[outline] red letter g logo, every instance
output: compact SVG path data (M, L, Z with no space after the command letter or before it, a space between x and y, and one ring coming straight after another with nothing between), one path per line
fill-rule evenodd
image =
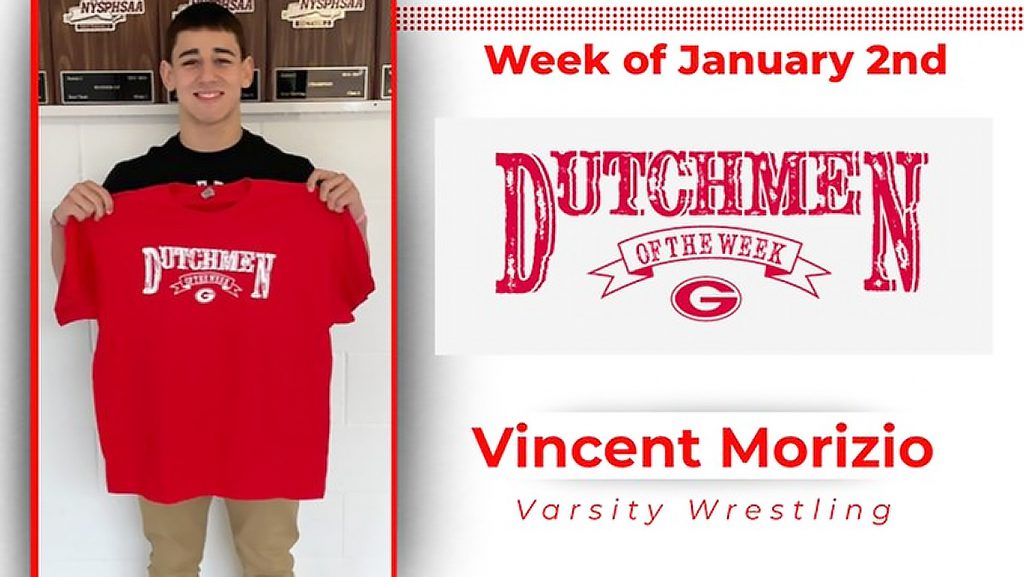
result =
M708 276L690 278L678 285L672 292L671 301L674 308L679 314L696 321L714 321L721 320L731 315L739 308L741 301L741 294L737 287L730 282L720 278Z

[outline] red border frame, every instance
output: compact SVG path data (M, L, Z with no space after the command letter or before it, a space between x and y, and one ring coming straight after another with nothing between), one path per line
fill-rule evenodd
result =
M398 279L397 255L398 232L397 204L398 173L397 168L397 95L396 86L397 64L397 0L391 0L390 17L390 33L392 73L391 80L391 246L391 434L391 577L397 577L398 509L398 496L397 492L398 480L398 406L397 402L398 388Z
M39 65L39 3L32 1L30 7L30 151L30 405L30 577L39 577L38 411L39 313L39 211L38 152L39 101L37 88ZM397 577L397 471L398 457L397 444L398 422L397 392L398 366L397 346L398 342L397 299L398 274L397 261L397 110L396 81L397 61L396 4L392 2L390 13L392 68L391 87L392 93L390 118L391 122L391 274L392 284L390 305L391 313L391 486L390 491L391 513L390 518L391 532L390 561L392 577Z
M38 296L39 260L39 232L38 219L39 215L38 164L38 117L39 107L38 94L39 46L39 11L38 2L32 1L30 11L31 28L30 35L30 101L31 105L30 124L30 187L31 191L30 220L30 285L30 359L30 430L31 444L30 453L31 499L30 512L31 520L30 573L31 577L38 577L39 572L38 555L38 377L38 323L39 301Z

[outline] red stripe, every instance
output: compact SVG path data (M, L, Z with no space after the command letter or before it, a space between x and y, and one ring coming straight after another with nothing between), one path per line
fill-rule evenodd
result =
M39 328L38 324L39 258L38 238L39 234L38 145L38 119L39 113L38 90L39 52L39 13L38 2L31 2L31 27L30 36L31 78L29 83L31 108L30 129L30 187L31 191L30 212L31 245L30 264L30 382L30 432L31 442L30 455L31 498L30 577L38 577L39 572L38 555L38 362L38 344Z
M397 74L397 0L392 0L390 19L392 73L391 78L391 258L391 278L392 282L391 303L391 577L398 577L398 527L398 363L398 267L397 263L398 237L398 223L397 212L398 208L397 137L397 93L395 89Z

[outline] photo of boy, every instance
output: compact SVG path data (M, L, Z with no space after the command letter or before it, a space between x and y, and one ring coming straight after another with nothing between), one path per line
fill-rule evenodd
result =
M316 167L305 157L285 152L242 126L241 93L253 80L253 63L240 22L229 10L212 1L193 4L177 14L166 31L167 49L159 70L165 89L176 91L178 132L143 155L116 163L101 183L86 179L73 185L50 213L51 261L58 284L56 311L60 325L82 319L98 319L99 333L92 369L97 427L109 493L137 495L143 533L149 545L149 577L198 576L207 537L208 512L213 498L223 499L235 550L245 577L293 577L300 501L325 497L330 422L331 324L354 322L353 312L375 289L368 257L367 212L356 184L344 172Z

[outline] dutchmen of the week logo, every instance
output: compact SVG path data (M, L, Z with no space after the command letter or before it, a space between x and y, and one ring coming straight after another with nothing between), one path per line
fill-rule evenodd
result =
M264 252L172 246L152 247L143 247L141 251L144 262L144 280L142 294L147 295L158 294L167 276L177 275L176 280L168 286L174 296L180 295L194 291L193 298L200 304L210 304L219 293L226 294L237 299L245 289L238 281L236 277L244 278L243 283L251 282L250 299L265 300L269 298L273 267L277 254Z
M609 242L608 248L596 247L594 268L587 273L602 280L601 300L654 277L655 273L684 274L669 297L674 310L687 319L706 322L730 318L743 302L739 288L728 279L705 275L700 264L717 259L761 268L766 282L782 282L814 298L822 298L830 265L814 258L814 247L780 229L791 219L827 219L872 214L871 238L865 238L863 291L916 293L920 280L920 241L918 217L921 171L928 162L927 153L906 151L725 150L719 151L603 151L569 150L550 152L550 161L530 152L498 152L494 160L504 173L505 225L504 274L496 283L496 293L534 293L543 289L549 267L554 266L558 218L580 218L603 213L637 221L638 234ZM852 178L865 185L853 187Z

